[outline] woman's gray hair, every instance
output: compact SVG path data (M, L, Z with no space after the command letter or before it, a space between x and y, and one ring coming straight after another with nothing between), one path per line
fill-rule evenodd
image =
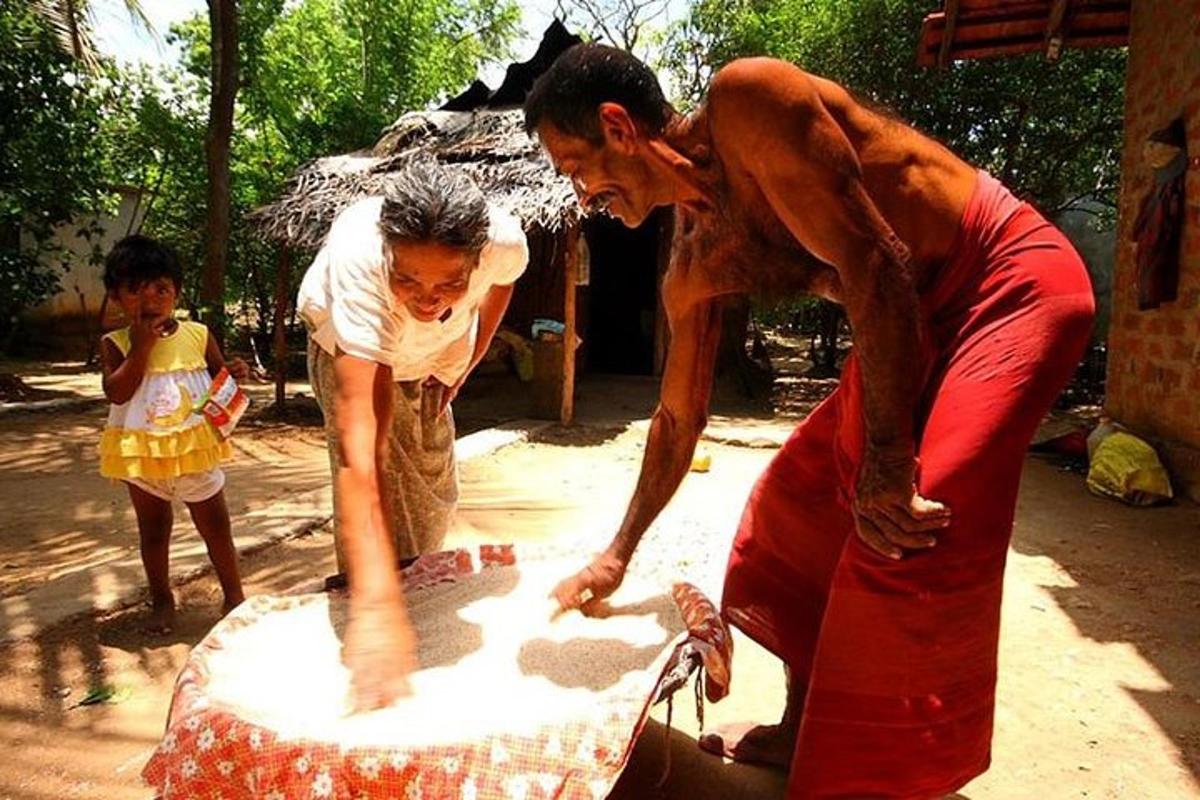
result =
M431 161L422 160L410 163L390 180L384 190L379 222L380 229L387 241L432 242L478 254L489 239L489 215L487 202L482 192L468 176L460 170L443 166Z

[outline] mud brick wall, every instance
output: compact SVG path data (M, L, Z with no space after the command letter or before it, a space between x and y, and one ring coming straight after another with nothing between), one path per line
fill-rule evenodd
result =
M1159 444L1178 478L1200 486L1200 0L1139 0L1133 4L1126 93L1125 126L1112 323L1110 330L1106 409L1113 417ZM1130 238L1140 203L1153 186L1153 169L1145 155L1146 138L1182 115L1185 123L1191 160L1186 180L1186 210L1178 299L1151 310L1137 311L1135 279L1135 250Z

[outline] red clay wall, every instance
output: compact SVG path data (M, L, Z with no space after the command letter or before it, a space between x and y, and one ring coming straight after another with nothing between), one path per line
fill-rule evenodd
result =
M1186 483L1200 476L1200 393L1200 0L1139 0L1133 4L1127 80L1122 178L1107 385L1107 409L1112 416L1148 437L1166 442L1166 450L1175 450L1176 471L1196 472ZM1191 160L1186 180L1186 214L1178 299L1153 310L1137 311L1133 246L1130 238L1139 205L1153 185L1153 171L1145 154L1146 138L1181 115L1185 118Z

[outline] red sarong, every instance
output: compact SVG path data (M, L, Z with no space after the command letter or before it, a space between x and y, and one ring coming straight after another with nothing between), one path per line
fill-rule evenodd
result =
M980 173L951 255L930 286L921 288L923 369L928 376L916 412L919 492L951 507L953 524L940 534L936 548L894 562L873 553L855 536L851 505L864 442L861 378L855 357L848 359L839 388L798 427L757 483L748 502L728 563L723 603L725 618L780 657L807 692L789 783L787 798L936 798L957 789L989 767L1003 574L1025 451L1036 428L1079 363L1091 329L1095 303L1084 264L1063 234L989 175Z

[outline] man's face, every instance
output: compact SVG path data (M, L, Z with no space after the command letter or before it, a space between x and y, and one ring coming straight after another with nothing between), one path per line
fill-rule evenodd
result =
M470 275L479 257L464 250L436 243L402 241L393 244L390 283L393 294L406 308L413 317L422 322L430 322L440 319L449 307L464 296L468 288Z
M558 172L570 179L581 204L589 214L605 210L632 228L639 226L658 203L654 195L652 177L643 158L636 128L631 122L623 129L614 130L606 124L604 144L594 144L586 139L564 133L551 122L546 121L537 128L538 138Z

